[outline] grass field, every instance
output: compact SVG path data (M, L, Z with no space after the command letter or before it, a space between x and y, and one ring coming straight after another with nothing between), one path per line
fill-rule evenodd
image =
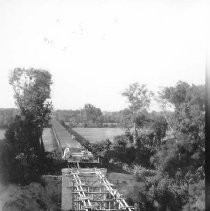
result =
M5 133L5 129L0 129L0 139L4 139L5 138L4 133Z
M113 141L113 139L115 136L124 134L125 130L126 129L116 128L71 128L74 130L90 142L92 143L97 142L108 139L111 141Z

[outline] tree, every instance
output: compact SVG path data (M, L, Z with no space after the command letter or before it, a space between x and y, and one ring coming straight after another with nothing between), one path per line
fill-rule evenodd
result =
M83 115L84 115L83 117L87 125L88 124L90 125L96 123L94 124L98 124L100 122L100 118L102 115L101 109L100 108L96 108L96 107L90 104L85 104L84 108L83 109Z
M43 128L48 125L50 118L52 108L52 104L50 101L50 85L52 84L51 75L48 71L33 69L25 69L15 68L10 75L9 81L13 88L16 105L18 106L20 115L16 115L14 122L9 125L5 134L6 139L5 142L11 149L10 158L8 161L8 156L2 155L6 161L10 164L2 167L5 168L9 171L9 181L15 182L23 184L27 184L33 181L37 181L42 173L47 169L48 162L44 148L42 137Z
M52 109L52 104L50 100L49 102L50 96L50 91L51 91L50 87L52 83L51 75L48 71L44 70L40 70L31 68L32 69L27 69L15 68L12 72L9 79L9 83L13 86L15 101L20 110L21 115L21 119L25 120L28 124L28 128L30 128L30 135L34 136L34 140L33 147L38 151L43 151L43 144L42 135L43 129L49 122Z
M179 181L187 186L188 192L188 202L189 206L196 204L195 197L193 200L192 195L198 195L202 197L204 186L200 186L204 183L204 172L205 150L205 85L190 85L184 82L179 81L175 87L167 87L162 91L161 97L174 105L175 110L174 115L174 121L173 123L176 134L177 142L169 142L162 146L162 148L156 155L156 162L158 162L157 166L166 174L172 178ZM193 194L192 193L190 187L195 187ZM198 206L195 210L199 210ZM201 204L205 202L202 200Z
M168 100L169 102L173 104L175 108L174 119L174 125L177 132L192 136L197 139L198 138L204 140L204 134L205 120L204 122L205 114L205 87L202 85L197 86L195 85L190 85L184 82L180 81L179 81L176 86L177 87L166 87L161 95L161 98Z
M126 108L124 110L120 111L120 122L122 126L128 129L132 127L133 121L133 115L130 109Z
M134 119L136 115L142 111L143 109L147 109L149 107L151 99L151 96L154 94L148 90L145 84L140 85L140 84L136 82L137 83L130 84L128 88L121 94L126 97L127 97L129 105L129 108L132 113L132 117L134 125L134 143L135 145L136 135L137 133L136 128L136 124Z
M151 121L150 119L151 128L154 132L155 143L158 148L161 144L162 139L166 136L166 132L168 127L168 124L165 118L162 114L163 113L157 113L153 112L151 115L152 117Z
M128 135L118 135L120 136L116 136L114 139L112 147L112 158L114 158L114 160L121 161L119 162L125 163L130 165L135 159L135 150L131 143L132 143L131 137Z
M148 125L151 121L150 115L147 111L146 109L145 109L140 112L142 113L138 113L134 118L134 121L136 125L136 127L140 128L144 128L143 127Z
M9 124L13 122L16 115L18 111L16 110L18 109L12 108L1 108L0 111L0 128L6 128Z

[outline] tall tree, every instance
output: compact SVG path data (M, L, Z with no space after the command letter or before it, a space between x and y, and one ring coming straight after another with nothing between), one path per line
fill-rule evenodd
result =
M151 96L154 94L152 92L148 90L145 84L140 85L140 84L136 82L137 83L130 84L128 88L121 94L126 97L127 97L129 105L129 108L132 114L132 118L134 126L134 144L135 144L137 133L135 119L136 115L140 113L143 110L148 108L150 104L151 100Z
M52 103L50 100L50 94L51 90L50 87L52 83L51 75L48 71L44 70L36 69L30 68L32 69L27 69L15 68L11 73L9 78L9 82L12 86L14 91L15 103L19 107L21 115L21 119L27 122L28 130L30 127L30 135L34 137L32 145L35 149L39 151L43 151L44 149L42 137L43 128L47 125L50 119L52 108Z
M188 201L187 210L192 210L188 207L192 206L197 207L198 203L203 204L204 200L203 195L205 174L204 176L205 153L205 85L190 85L179 80L175 87L166 87L161 96L164 99L173 104L175 109L173 125L176 132L177 142L166 142L158 152L155 160L158 161L159 169L162 169L163 172L176 180L186 184L188 195L187 193Z
M197 139L198 137L203 140L204 134L205 120L204 122L205 114L205 87L202 85L191 85L191 86L185 82L179 81L176 86L177 87L166 87L160 97L168 101L172 104L174 105L175 111L175 122L174 126L177 131L186 135L190 135L194 137L193 138Z
M91 124L98 123L100 119L100 118L102 115L101 109L99 108L97 108L91 104L85 104L84 108L83 109L83 113L84 117L83 115L85 121L87 124Z

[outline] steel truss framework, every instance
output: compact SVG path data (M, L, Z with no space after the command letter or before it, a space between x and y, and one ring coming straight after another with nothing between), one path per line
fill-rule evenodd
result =
M69 186L72 186L73 209L77 211L92 210L108 210L115 211L124 210L133 211L134 208L129 206L121 194L114 187L114 185L109 182L99 169L95 168L91 169L92 170L89 174L89 178L81 173L78 168L72 168L70 174L68 175L69 181Z

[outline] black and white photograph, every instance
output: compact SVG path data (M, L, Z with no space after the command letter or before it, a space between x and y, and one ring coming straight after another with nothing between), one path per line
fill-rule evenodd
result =
M0 211L201 211L208 210L205 189L205 159L206 97L206 57L207 37L206 33L207 1L203 0L0 0L0 165Z

